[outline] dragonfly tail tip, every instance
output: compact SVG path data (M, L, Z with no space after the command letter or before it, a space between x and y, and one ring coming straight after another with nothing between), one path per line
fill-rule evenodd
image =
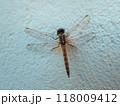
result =
M68 78L70 78L70 74L68 74Z

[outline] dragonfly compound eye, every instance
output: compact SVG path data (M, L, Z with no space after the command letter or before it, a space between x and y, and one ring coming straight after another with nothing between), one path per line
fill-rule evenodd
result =
M66 31L62 28L61 28L57 30L57 35L62 34Z

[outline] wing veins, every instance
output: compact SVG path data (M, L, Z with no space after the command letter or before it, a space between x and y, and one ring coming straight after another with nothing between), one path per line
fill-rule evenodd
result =
M55 34L51 33L40 32L40 31L34 29L26 28L25 31L26 34L28 34L33 37L37 39L40 39L41 41L41 35L42 37L46 36L55 40L57 39L53 37Z
M78 29L79 26L80 28L80 25L82 30L85 26L87 26L89 22L89 16L87 15L78 23L76 24L78 25L76 25L69 30L66 34L68 36L72 33ZM82 24L85 24L85 25L82 26ZM86 24L85 23L86 20ZM88 19L88 20L87 21L87 19Z

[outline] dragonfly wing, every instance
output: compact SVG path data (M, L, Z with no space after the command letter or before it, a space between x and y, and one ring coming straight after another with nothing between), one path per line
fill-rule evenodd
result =
M49 42L51 40L56 40L57 35L56 37L56 35L52 33L53 34L49 33L41 32L40 31L28 28L26 28L25 31L26 35L27 33L28 35L40 40L43 41Z
M96 39L96 37L95 33L90 33L88 34L87 34L83 36L78 37L73 39L70 39L69 42L71 45L75 45L74 46L79 48L81 46L85 44L90 41L92 41L95 37Z
M66 33L67 36L70 37L68 36L74 37L75 36L77 32L75 32L79 29L78 28L82 29L87 26L90 20L90 18L87 14L78 24L73 27L67 32Z
M51 52L55 52L56 49L57 51L57 42L55 42L50 44L48 43L44 43L34 44L36 43L29 44L27 45L27 49L30 50L40 52L42 54L48 53ZM55 49L54 50L54 48L55 48Z

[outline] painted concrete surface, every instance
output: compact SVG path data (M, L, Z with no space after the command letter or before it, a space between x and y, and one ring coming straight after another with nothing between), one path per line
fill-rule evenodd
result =
M64 89L62 90L73 89L107 89L109 90L114 89L120 89L120 0L0 0L0 89L46 89L44 90L53 89ZM80 44L78 52L74 52L71 59L68 54L70 65L71 78L67 78L63 59L62 52L58 52L52 53L40 48L43 52L33 50L29 50L25 45L32 43L40 43L40 41L29 36L25 34L24 29L27 27L45 32L55 32L59 28L63 28L67 31L72 27L80 20L86 15L90 15L90 20L89 25L84 29L83 34L94 32L96 37L88 42L85 42L83 38L79 43L84 42L84 46Z

